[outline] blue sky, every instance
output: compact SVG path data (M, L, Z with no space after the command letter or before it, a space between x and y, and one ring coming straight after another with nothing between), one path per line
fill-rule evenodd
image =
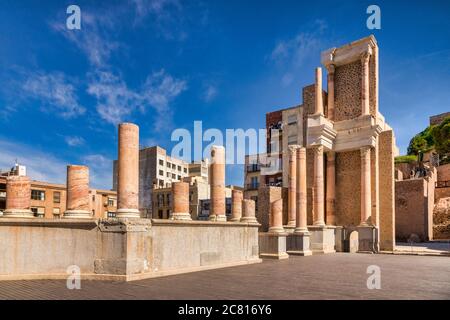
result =
M265 112L301 104L301 88L314 81L314 68L320 64L320 52L331 47L341 45L374 33L380 48L380 110L394 129L401 152L405 152L410 138L427 126L429 115L450 111L450 1L440 1L199 1L161 0L96 1L3 1L0 7L0 168L10 168L15 158L26 165L32 178L58 182L65 182L65 164L82 163L91 167L91 182L94 187L111 188L111 161L116 158L117 141L116 124L122 120L139 124L141 145L158 144L169 149L174 145L169 139L174 128L192 129L194 120L203 120L203 128L264 128ZM66 7L76 3L81 9L81 30L66 30ZM381 30L368 30L366 26L366 9L372 3L381 7ZM227 167L227 183L242 185L243 166L235 165Z

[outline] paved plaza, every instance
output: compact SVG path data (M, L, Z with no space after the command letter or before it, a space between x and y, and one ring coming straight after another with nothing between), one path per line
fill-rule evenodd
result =
M0 281L0 299L173 299L215 299L219 300L232 299L244 300L249 299L450 299L450 261L449 257L418 256L354 254L337 253L329 255L317 255L309 257L293 257L280 261L265 260L260 264L241 266L131 282L91 281L81 281L81 290L67 290L65 281L56 280L30 281ZM369 265L378 265L381 270L381 289L368 290L366 283L369 276L366 272Z

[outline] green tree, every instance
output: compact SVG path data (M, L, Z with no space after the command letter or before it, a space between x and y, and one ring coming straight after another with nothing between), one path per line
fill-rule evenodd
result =
M431 133L432 136L434 141L434 147L437 153L441 156L445 155L450 153L450 116L449 116L440 124L432 128Z
M423 131L418 134L411 139L407 151L408 155L418 155L419 151L426 152L430 150L434 147L434 138L432 134L431 133L433 129L436 126L429 126Z

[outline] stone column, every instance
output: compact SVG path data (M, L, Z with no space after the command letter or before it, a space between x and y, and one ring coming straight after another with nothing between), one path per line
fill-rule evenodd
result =
M295 227L296 225L296 184L297 176L296 169L297 171L296 156L296 151L298 147L290 146L288 149L289 154L288 183L288 221L287 225L291 227Z
M231 221L235 222L239 222L241 220L242 214L242 208L243 192L239 190L232 190L232 214Z
M170 219L175 220L192 220L191 217L189 207L190 207L189 196L189 183L185 182L172 182L172 211Z
M333 64L329 64L327 68L328 74L328 83L327 81L328 89L328 119L335 121L334 120L334 81L335 67Z
M242 201L242 217L240 221L242 222L253 223L258 223L255 214L255 200L245 199L243 200Z
M67 178L66 185L67 183L66 204L66 210L64 213L64 218L93 218L90 211L89 178L89 169L87 166L75 165L67 165Z
M314 211L313 220L314 220L313 224L317 226L325 226L324 217L324 184L323 161L323 146L320 145L313 148L314 152L314 182L313 205L313 213Z
M323 116L323 108L322 87L322 69L319 67L315 69L315 114L322 114Z
M225 191L225 148L222 146L212 146L211 151L211 158L210 173L211 177L210 186L210 196L211 200L210 213L209 220L216 221L226 221L226 214Z
M139 128L137 125L130 123L123 123L119 125L118 168L118 185L117 187L118 209L116 214L118 218L139 218L140 216L138 204L139 186Z
M364 52L361 56L361 63L362 67L361 76L361 101L362 115L369 115L370 113L369 98L369 63L371 52L369 48L368 51Z
M326 162L327 169L327 174L326 195L326 219L327 225L336 225L335 216L335 152L331 151L327 153L327 164Z
M31 202L31 185L29 177L25 176L8 176L6 179L6 208L3 214L3 217L20 218L34 218L32 211L30 210Z
M307 224L307 187L306 154L306 149L302 147L297 149L297 189L296 191L297 195L296 218L296 226L295 233L303 233L308 231Z
M270 221L269 228L269 232L276 233L280 233L284 232L284 230L282 220L283 207L283 203L282 199L278 199L271 203Z
M369 147L364 147L360 149L361 155L361 225L364 226L371 225L370 221L371 213L371 156L370 158L371 148Z

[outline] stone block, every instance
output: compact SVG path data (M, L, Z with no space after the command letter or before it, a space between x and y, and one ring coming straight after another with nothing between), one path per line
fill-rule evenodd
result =
M262 258L275 259L285 259L289 257L286 250L287 246L286 244L287 240L287 233L273 233L267 232L269 233L259 233L260 254L258 255Z
M308 226L308 229L311 234L311 250L315 253L322 253L326 254L329 253L335 253L335 228L330 226L324 226L326 227L318 226Z

